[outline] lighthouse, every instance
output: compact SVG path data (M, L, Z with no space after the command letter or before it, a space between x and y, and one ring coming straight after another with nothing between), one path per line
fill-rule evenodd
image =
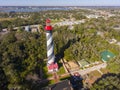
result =
M52 33L52 29L53 29L50 23L52 22L48 19L46 21L45 31L46 31L47 47L47 59L48 57L47 63L48 71L50 72L54 72L58 70L58 66L56 60L55 62L54 48L53 40Z

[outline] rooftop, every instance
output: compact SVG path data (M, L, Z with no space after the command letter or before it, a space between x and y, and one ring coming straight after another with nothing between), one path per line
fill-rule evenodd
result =
M89 65L89 61L88 63L87 61L83 59L84 60L79 60L78 62L82 68L83 67L84 67Z
M62 81L58 83L48 86L42 89L43 90L73 90L72 86L69 80L65 80L63 81Z

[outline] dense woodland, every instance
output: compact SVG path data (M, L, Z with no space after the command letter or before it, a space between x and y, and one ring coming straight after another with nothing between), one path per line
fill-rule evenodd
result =
M119 88L120 84L120 74L117 74L109 73L104 75L95 82L92 87L91 90L120 90L120 86Z
M119 49L120 51L120 46L113 44L111 44L106 40L114 38L120 41L120 36L119 38L120 31L116 31L111 27L113 26L119 23L120 23L118 19L120 19L120 17L112 17L108 19L101 18L95 19L91 19L87 20L84 24L76 25L74 25L74 29L70 30L68 26L64 26L60 27L56 26L54 27L53 36L54 41L55 51L56 58L64 58L68 61L72 60L74 61L79 60L83 60L83 59L90 63L93 62L97 61L101 61L100 52L105 51L103 50L108 50L114 53L116 56L114 59L109 61L107 67L110 73L114 73L116 75L112 75L95 82L92 88L90 88L94 90L99 89L97 90L106 89L104 88L113 90L112 88L119 89L118 81L120 70L119 71L120 56ZM42 75L42 72L45 76L46 72L43 67L46 67L46 62L43 60L47 58L46 55L46 39L44 31L40 33L34 33L22 31L13 31L11 30L10 32L2 36L0 36L0 89L5 90L9 90L13 88L17 90L35 90L35 87L39 87L36 85L34 85L34 80L30 80L30 75L36 75L41 79L47 78ZM79 20L87 17L82 16L79 16L79 14L89 12L84 10L80 12L76 11L53 11L38 13L30 13L30 17L26 19L23 19L16 17L20 15L20 13L11 15L11 17L16 19L10 20L4 20L0 21L0 28L7 28L12 26L18 26L30 24L40 24L44 27L44 20L48 17L54 20L54 19L59 20L59 18L64 18L69 19L71 14L76 20ZM103 32L103 36L96 34L99 32L97 31ZM6 18L10 15L3 13L4 18ZM112 83L114 83L114 86L110 86L108 85ZM113 80L117 82L111 82L113 81ZM41 19L38 18L43 18ZM111 81L109 82L106 81ZM107 88L106 87L107 84Z
M33 74L37 72L38 74L38 69L43 65L39 64L43 62L42 61L46 56L46 50L45 45L46 47L45 41L45 37L41 35L41 36L38 34L34 34L26 32L19 33L11 32L2 37L2 39L0 43L0 68L2 73L1 74L0 79L1 83L0 84L0 88L4 88L1 90L4 90L6 88L10 89L13 88L20 88L20 90L26 90L25 88L31 87L27 85L26 84L26 78L28 74ZM8 80L3 80L6 79Z

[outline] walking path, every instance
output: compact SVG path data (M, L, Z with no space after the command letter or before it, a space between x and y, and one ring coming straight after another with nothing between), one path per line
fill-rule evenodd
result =
M69 72L72 74L76 72L78 72L82 75L84 75L91 72L96 70L100 70L102 68L106 68L107 64L105 63L104 63L97 65L83 70L78 70L80 71L76 70L78 71Z
M59 76L59 78L62 78L67 76L76 72L77 72L81 73L79 74L83 76L84 75L91 72L96 70L100 71L101 68L106 68L107 64L108 63L104 63L97 65L83 70L81 70L77 71L79 70L71 71L69 72L71 73L66 73ZM49 78L47 79L49 80L53 80L55 78L51 77ZM101 72L101 74L102 74L102 73Z
M75 73L76 72L80 73L81 76L82 74L82 76L95 70L100 70L102 68L106 68L107 64L105 63L104 63L97 65L83 70L79 70L78 72L78 70L70 72L71 73L67 73L60 75L59 74L59 78L63 78L70 75L71 74ZM43 80L39 80L39 83L45 83L49 81L50 80L54 80L55 78L56 77L51 77Z

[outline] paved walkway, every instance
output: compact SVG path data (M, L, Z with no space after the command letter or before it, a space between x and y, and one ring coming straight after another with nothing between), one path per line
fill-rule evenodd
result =
M95 70L100 70L102 68L106 68L107 64L105 63L104 63L97 65L83 70L79 70L79 71L78 70L68 73L63 74L58 77L61 78L71 75L69 74L72 74L75 72L78 72L82 75L82 76ZM54 77L51 77L43 80L39 80L39 83L45 83L49 81L50 80L54 80Z
M78 70L80 71L76 70L78 71L69 72L72 74L76 72L78 72L82 75L84 75L91 72L96 70L100 70L102 68L106 68L107 64L105 63L104 63L97 65L83 70Z

